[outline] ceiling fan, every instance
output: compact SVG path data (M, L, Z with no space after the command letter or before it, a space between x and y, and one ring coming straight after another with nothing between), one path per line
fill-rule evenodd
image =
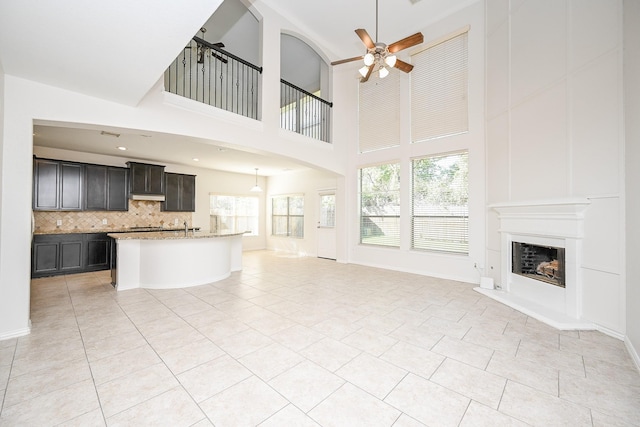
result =
M223 48L226 46L220 42L214 43L210 43L204 40L204 35L207 30L203 26L200 30L202 33L202 38L193 37L197 44L197 64L204 64L205 60L205 54L209 54L224 63L228 63L227 59L218 54L213 51L212 46L219 48ZM189 48L190 46L186 47Z
M368 52L364 55L332 62L331 65L337 65L358 60L364 60L364 66L358 70L362 76L359 82L363 83L367 81L371 75L373 71L378 70L380 79L386 77L389 73L388 67L394 67L404 72L408 73L413 69L412 65L397 58L395 53L423 42L423 35L419 32L388 45L384 43L378 42L378 0L376 0L376 41L374 42L365 29L356 29L355 31L366 47Z

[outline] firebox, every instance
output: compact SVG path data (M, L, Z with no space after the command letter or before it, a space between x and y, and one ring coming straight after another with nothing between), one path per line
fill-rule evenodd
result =
M512 241L512 273L543 282L564 288L565 286L565 249L563 248L548 246L543 246Z

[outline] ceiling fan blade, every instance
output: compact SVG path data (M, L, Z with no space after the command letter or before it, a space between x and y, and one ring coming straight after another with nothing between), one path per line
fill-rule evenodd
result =
M218 54L217 54L212 51L210 52L211 56L219 60L223 63L228 63L228 61L227 59L223 57Z
M414 67L413 65L403 61L397 58L394 67L406 73L410 72L413 68Z
M373 49L375 46L373 41L366 30L364 29L356 29L355 31L356 33L368 49Z
M368 80L372 73L374 68L374 64L373 63L370 67L369 65L368 71L366 75L367 76L362 77L360 80L361 83L366 83L364 82L368 81Z
M419 32L396 42L389 45L388 49L390 53L395 53L401 50L414 46L423 42L424 40L423 34Z
M356 57L351 58L335 61L331 62L331 65L337 65L345 63L363 59L363 56L358 56Z

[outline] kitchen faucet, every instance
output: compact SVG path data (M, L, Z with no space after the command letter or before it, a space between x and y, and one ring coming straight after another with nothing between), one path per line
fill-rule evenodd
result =
M185 238L188 234L188 225L187 221L184 221L185 231Z

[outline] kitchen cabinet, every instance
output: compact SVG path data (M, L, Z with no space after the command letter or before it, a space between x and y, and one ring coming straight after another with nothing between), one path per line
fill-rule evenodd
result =
M162 204L162 211L195 212L195 176L193 175L178 174L174 173L165 173L165 200Z
M106 233L71 233L67 234L34 235L32 249L32 278L92 271L105 270L111 268L111 251L112 239L108 237Z
M32 277L40 277L59 274L77 273L82 271L84 263L83 247L83 234L59 234L57 235L38 235L34 236L32 248Z
M67 211L82 210L83 206L83 196L84 164L62 161L43 159L34 159L33 200L33 210L49 210L54 211L63 210Z
M111 268L110 257L111 259L111 249L112 239L106 235L108 233L91 233L84 236L85 248L84 247L85 260L84 271L106 270Z
M85 167L85 197L84 210L113 211L128 211L128 169L101 165L86 164Z
M164 170L165 166L131 162L127 162L130 172L130 193L133 195L164 195Z

